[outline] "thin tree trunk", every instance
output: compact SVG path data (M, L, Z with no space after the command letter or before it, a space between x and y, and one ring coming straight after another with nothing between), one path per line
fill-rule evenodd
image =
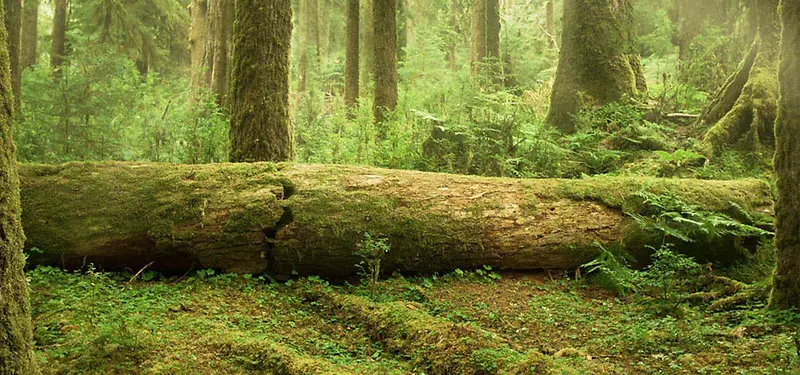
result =
M408 13L406 0L397 0L397 15L396 19L397 31L397 51L396 53L398 61L403 61L405 58L405 52L408 42Z
M479 73L482 64L487 54L486 35L487 34L486 21L487 0L472 0L471 11L471 40L472 62L472 73L475 74Z
M215 0L218 5L215 13L214 46L215 51L212 71L211 84L211 89L215 93L219 107L227 107L229 85L228 85L230 73L230 47L232 35L233 24L234 0Z
M448 64L450 70L455 71L457 67L456 62L456 55L457 39L451 35L448 39L448 50L447 54ZM457 14L457 0L449 0L450 24L451 32L455 35L459 28Z
M792 0L782 0L781 7L783 30L780 52L780 96L776 126L777 149L775 156L775 166L778 178L777 186L778 200L776 207L776 242L778 262L773 279L773 289L770 301L770 307L781 309L800 308L800 232L800 162L800 144L797 140L800 133L800 57L800 2Z
M289 59L292 24L291 0L275 0L265 4L259 0L236 0L234 31L234 48L231 97L232 101L230 138L231 142L231 162L277 161L288 161L294 158L293 134L289 110Z
M0 30L0 87L4 88L0 93L0 100L5 110L0 112L0 374L16 375L29 374L34 375L39 373L33 355L33 344L31 316L28 294L28 284L24 273L25 257L22 252L25 239L21 222L20 194L15 149L12 136L13 122L12 114L7 110L13 107L13 99L8 89L10 85L10 68L6 30Z
M315 69L315 65L318 61L320 56L320 36L318 20L318 0L300 0L301 5L299 18L302 26L301 35L303 42L301 46L301 55L299 65L299 84L298 90L304 93L307 89L309 76L309 72Z
M37 52L38 30L38 13L40 0L25 0L23 5L21 46L21 57L20 64L22 70L36 65L38 58Z
M557 48L557 40L555 28L555 18L554 1L550 0L546 2L545 29L547 35L549 48Z
M64 64L66 57L66 39L67 17L68 0L54 0L54 14L52 34L52 45L50 57L51 61L50 61L54 79L58 80L61 76L62 65Z
M189 39L191 54L191 63L192 67L191 80L192 88L197 89L208 88L210 82L207 80L208 70L212 68L208 63L208 57L210 53L208 49L209 32L208 27L209 25L208 20L209 4L208 0L192 0L191 7L191 26Z
M626 96L634 96L639 94L640 79L643 75L634 44L633 8L631 0L564 0L564 26L558 66L551 98L551 103L546 121L566 134L574 131L574 117L584 108L590 108L619 100Z
M486 0L486 57L490 60L491 81L497 85L502 84L503 80L503 63L501 59L501 55L500 32L501 30L499 0Z
M360 58L359 51L360 7L359 0L347 0L347 23L346 28L347 38L345 76L345 103L347 107L349 118L354 118L356 114L355 112L359 95L359 62Z
M360 51L361 55L360 72L361 95L367 94L369 85L374 77L374 69L375 65L374 54L374 39L373 4L374 0L361 0L362 7L361 32L361 46Z
M4 0L4 18L7 35L7 47L9 58L11 83L14 107L14 112L18 112L20 106L21 84L20 54L21 50L20 45L21 40L22 12L22 0Z
M773 205L769 184L755 180L729 181L683 180L621 177L573 180L544 179L534 180L487 178L349 166L280 164L163 165L134 163L75 163L58 166L22 165L22 220L29 238L27 246L43 250L31 255L31 263L78 268L89 262L104 269L138 269L153 261L152 270L184 273L190 269L214 268L226 272L253 273L269 272L276 276L305 275L344 277L356 275L359 256L353 251L366 234L387 238L392 249L381 261L386 272L400 271L427 273L479 268L484 265L510 270L574 269L596 257L599 246L622 245L641 260L650 256L646 246L662 242L664 237L643 231L620 207L637 207L642 203L636 193L644 189L654 194L670 193L684 201L710 211L727 212L735 207L750 214ZM721 236L709 241L676 244L675 249L696 257L701 262L736 262L747 258L756 237Z
M373 112L376 124L380 124L384 122L387 112L395 111L398 99L397 55L396 0L374 0L373 9L375 74L375 88ZM378 132L378 139L384 139L386 135L384 125L379 125Z

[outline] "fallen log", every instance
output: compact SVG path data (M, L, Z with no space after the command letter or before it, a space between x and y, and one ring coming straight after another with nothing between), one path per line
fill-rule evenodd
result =
M174 165L119 163L74 163L56 166L21 165L23 220L31 264L61 266L72 270L90 264L105 270L138 269L151 263L150 269L169 273L208 268L237 273L268 273L281 278L293 275L350 276L358 272L357 244L368 234L387 238L392 249L382 259L382 270L427 273L491 266L498 269L574 269L595 257L599 245L622 243L635 253L648 243L661 241L644 234L622 210L635 210L637 191L670 192L707 210L726 212L733 207L751 212L770 209L773 197L767 184L756 180L723 181L606 177L571 180L526 180L462 176L348 166L269 164ZM710 247L687 245L679 249L702 259L728 253L732 259L741 252L742 238L722 238Z

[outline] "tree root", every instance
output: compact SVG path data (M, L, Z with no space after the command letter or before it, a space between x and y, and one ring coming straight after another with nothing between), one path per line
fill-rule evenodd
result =
M705 289L713 289L715 290L698 292L690 294L687 298L688 302L699 303L706 303L711 302L708 308L709 311L729 311L737 308L741 306L757 302L764 302L768 299L770 286L759 284L748 284L725 277L713 275L703 276L702 280Z

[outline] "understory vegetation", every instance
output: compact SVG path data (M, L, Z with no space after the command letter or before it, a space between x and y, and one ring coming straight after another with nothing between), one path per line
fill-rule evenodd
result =
M358 233L363 239L351 246L360 278L333 281L315 277L222 274L214 268L169 274L141 268L109 273L89 262L73 272L46 266L28 267L36 357L43 374L487 374L800 374L800 311L767 310L776 262L774 207L747 207L731 202L713 212L667 192L658 195L644 186L621 203L584 191L553 195L551 210L574 193L589 203L612 207L645 237L591 247L597 257L576 269L523 272L485 267L442 274L386 272L385 259L392 256L392 242L378 233ZM470 0L398 0L397 106L376 122L374 65L362 55L361 93L352 107L346 101L346 0L295 0L288 85L291 153L298 164L340 164L491 177L572 179L643 176L670 179L728 180L755 179L775 195L774 134L761 135L762 104L778 92L756 92L740 137L710 148L706 135L717 122L705 123L711 104L723 98L747 60L748 50L761 42L753 0L698 16L673 8L684 0L641 0L632 6L634 53L640 55L645 90L570 113L575 132L562 132L546 121L562 46L564 1L500 1L500 56L474 61ZM108 161L196 164L224 163L230 161L232 98L197 82L199 76L218 76L209 66L193 67L196 0L91 1L70 6L62 57L49 50L54 41L55 4L40 4L37 62L22 70L20 105L13 128L18 161L33 164ZM286 201L297 192L289 179L249 193L248 209L268 201L278 217L269 229L253 233L249 220L237 234L264 247L258 265L268 264L279 231L296 219ZM208 200L197 195L188 209L152 204L157 215L196 220L202 234ZM363 216L359 211L330 214L342 227L318 229L334 231L359 220L393 224L391 219ZM192 174L158 182L181 182L187 196L200 191ZM213 183L230 187L231 196L244 190L222 171ZM382 197L380 212L406 207L401 199ZM163 238L177 236L184 222L169 222ZM492 215L503 207L479 207L473 216ZM527 206L513 209L536 211L537 196L531 192ZM361 23L376 13L361 1ZM629 241L647 245L643 253L632 254ZM493 191L452 198L471 202ZM425 240L423 227L407 240ZM241 186L263 183L250 175ZM191 243L190 235L169 244ZM111 235L103 246L116 246ZM362 50L374 47L359 39ZM148 187L147 194L167 194Z

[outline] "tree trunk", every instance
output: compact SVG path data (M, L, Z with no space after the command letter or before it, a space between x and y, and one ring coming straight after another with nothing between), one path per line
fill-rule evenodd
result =
M565 133L570 133L574 131L573 117L584 108L598 106L619 100L626 96L634 96L639 94L637 77L643 77L638 57L635 53L633 17L633 9L631 0L564 0L564 27L558 65L547 118L547 122Z
M51 68L53 71L53 76L57 81L61 76L61 69L66 57L66 39L67 17L68 0L54 0L54 13L52 33L52 45L50 57Z
M231 162L277 161L285 161L294 159L293 133L289 111L289 58L292 27L291 0L277 0L264 4L258 0L236 0L235 18L231 121L230 137L231 141Z
M349 118L354 118L356 114L356 108L359 95L359 61L360 57L359 52L360 7L359 0L347 0L347 23L346 28L347 38L345 76L345 104L346 104Z
M217 102L220 107L226 107L228 102L228 97L230 69L230 63L229 65L231 51L230 47L232 35L233 24L234 0L214 0L217 5L214 14L214 56L211 79L211 88L216 96Z
M472 61L471 70L474 75L478 74L481 70L481 66L487 54L486 36L487 32L486 24L487 10L487 0L472 0L471 11L471 45Z
M4 0L4 20L7 33L7 46L9 58L11 84L13 99L13 108L16 114L20 107L21 85L20 53L22 9L22 0Z
M771 146L774 142L774 125L777 114L778 88L778 52L780 41L780 24L778 14L778 0L758 0L755 15L759 26L756 39L737 70L717 93L698 119L697 126L710 127L701 142L701 148L710 158L726 148L737 144L745 149L757 149L765 145Z
M408 11L406 1L408 0L397 0L397 14L396 18L397 32L397 49L396 53L398 61L405 61L405 52L408 42Z
M303 41L301 48L301 53L299 65L299 73L298 90L305 93L308 84L309 70L314 68L317 61L320 55L320 39L318 23L318 5L317 0L300 0L301 5L300 9L301 37Z
M781 6L783 33L780 51L780 98L776 126L777 148L775 158L775 166L778 179L777 185L778 197L776 208L776 242L778 262L773 279L773 289L770 303L770 307L782 309L800 308L800 227L800 162L800 144L796 141L800 133L800 57L800 2L783 0Z
M33 354L33 342L27 279L24 273L25 259L22 251L25 237L22 229L19 186L15 149L12 136L13 120L11 111L13 100L8 89L10 85L10 71L9 56L7 52L7 35L5 30L0 30L0 86L4 88L0 93L0 100L4 109L0 114L0 374L38 374Z
M38 58L37 52L38 30L38 18L39 4L40 0L25 0L22 17L21 53L20 65L22 70L36 65Z
M91 263L104 269L138 269L153 261L151 269L182 273L189 269L215 268L226 272L316 275L343 277L357 274L357 245L366 233L388 239L392 249L381 262L386 272L401 271L430 273L490 266L500 269L530 270L546 268L565 269L576 268L595 257L598 246L623 243L632 254L640 255L650 240L619 207L637 207L636 192L645 189L657 194L668 191L707 210L727 211L737 204L750 212L772 205L770 186L757 180L715 181L639 178L601 178L577 180L523 180L475 177L345 166L271 164L198 165L110 164L75 163L59 166L27 165L22 168L23 223L29 238L27 245L44 251L32 254L32 262L76 268ZM726 238L704 245L683 244L677 248L704 261L736 261L742 239Z
M453 35L449 36L447 39L448 46L447 57L449 69L453 71L457 71L456 58L456 48L458 43L458 39L454 35L455 35L458 34L459 27L457 14L458 12L458 4L457 0L449 0L450 24L450 31Z
M381 125L384 121L387 113L395 110L398 102L397 52L396 7L396 0L374 0L373 6L374 52L375 86L373 110L375 121L378 125L378 139L385 139L385 126Z
M208 0L192 0L191 7L191 26L189 40L190 44L192 72L191 73L191 84L194 89L208 88L210 83L209 77L210 77L209 71L212 67L208 64L211 51L209 49L209 32L208 28L209 24L208 20L209 16L209 4Z
M360 51L361 55L360 72L361 95L368 92L368 88L374 76L374 33L373 10L373 0L361 0L362 7L361 32L361 46Z
M545 30L547 34L549 48L557 48L557 40L555 28L555 12L554 1L550 0L546 2L545 17Z

